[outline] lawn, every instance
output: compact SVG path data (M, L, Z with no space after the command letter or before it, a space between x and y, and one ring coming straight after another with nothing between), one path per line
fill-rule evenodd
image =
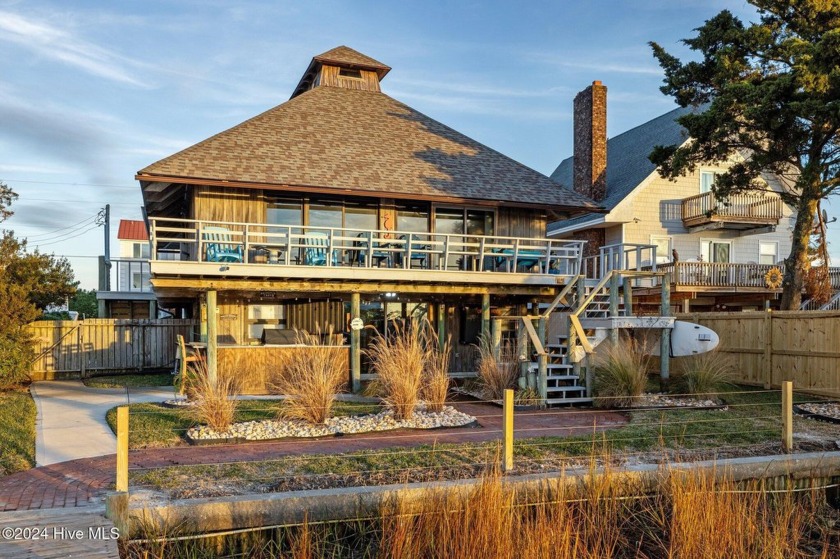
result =
M0 476L28 469L35 465L35 431L36 407L28 391L21 389L0 392Z
M156 448L177 446L187 444L184 434L188 429L198 423L191 409L175 409L152 403L130 405L129 418L129 447L133 449L140 448ZM276 417L281 400L243 400L237 410L235 422L269 419ZM332 411L338 416L377 413L381 408L377 405L337 402ZM116 433L116 407L107 412L106 418L111 429Z
M121 388L158 387L173 386L173 375L169 373L162 373L160 374L137 374L115 375L103 376L87 378L83 381L86 386L94 388Z
M599 461L630 462L647 462L661 460L690 460L759 454L774 454L780 452L781 416L780 393L737 387L724 396L729 407L725 410L697 410L677 409L627 412L630 421L624 426L593 434L589 432L573 437L538 437L516 440L514 450L517 473L543 472L588 464L594 454ZM217 465L181 466L132 473L132 484L170 490L181 497L206 496L244 491L271 491L465 478L479 475L498 460L498 442L426 445L338 454L293 456L270 461ZM795 417L795 433L809 433L800 443L804 449L817 448L821 439L828 446L836 436L836 427ZM810 401L815 398L797 396L798 401ZM177 436L171 431L169 437L173 441ZM488 414L495 410L488 406Z

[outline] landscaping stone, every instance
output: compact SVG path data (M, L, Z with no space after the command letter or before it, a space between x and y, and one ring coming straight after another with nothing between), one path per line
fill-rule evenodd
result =
M633 400L632 408L648 408L671 407L702 408L721 408L721 402L713 399L705 399L690 397L673 397L663 393L647 393Z
M357 416L335 417L329 418L323 425L314 425L303 421L278 419L242 422L232 425L230 429L220 433L206 426L193 427L187 433L188 438L195 441L228 440L265 440L292 437L317 437L391 430L403 428L414 429L433 429L445 427L460 427L474 423L476 418L461 412L450 406L446 406L439 413L427 412L422 405L415 411L413 418L409 420L395 420L392 410L386 410L376 414Z
M840 424L840 403L836 402L823 402L805 403L794 406L795 411L813 419Z

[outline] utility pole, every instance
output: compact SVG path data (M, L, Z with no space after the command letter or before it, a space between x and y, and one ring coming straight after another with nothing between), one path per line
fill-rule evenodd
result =
M106 290L111 291L111 270L110 247L110 204L106 204L104 218L104 250L106 274Z

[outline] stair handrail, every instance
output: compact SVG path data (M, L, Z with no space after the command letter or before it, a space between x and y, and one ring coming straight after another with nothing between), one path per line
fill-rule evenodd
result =
M578 281L585 281L585 275L573 276L573 279L567 283L541 316L544 318L548 319L552 313L564 298L568 295L572 288L576 285Z
M819 310L835 310L832 308L836 306L840 300L840 291L836 292L829 301L819 307Z

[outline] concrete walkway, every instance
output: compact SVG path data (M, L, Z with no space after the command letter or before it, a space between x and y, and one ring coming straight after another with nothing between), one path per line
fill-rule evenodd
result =
M161 401L173 397L173 389L165 387L157 388L107 389L89 388L79 381L45 381L31 384L30 390L37 408L36 433L36 466L44 466L84 458L113 454L116 448L116 438L106 421L106 412L111 408L122 404Z

